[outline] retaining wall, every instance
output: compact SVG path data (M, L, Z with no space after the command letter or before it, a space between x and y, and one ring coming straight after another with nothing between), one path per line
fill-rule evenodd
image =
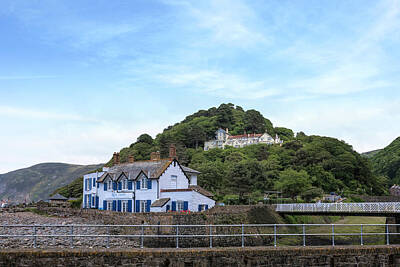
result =
M263 247L249 248L181 249L155 249L105 250L24 250L10 251L4 250L0 251L0 266L75 266L149 266L188 267L225 266L262 266L266 267L279 266L291 267L304 266L310 267L317 266L337 267L348 266L374 266L391 267L400 265L400 246L376 246L374 247L333 247L293 248L267 248Z

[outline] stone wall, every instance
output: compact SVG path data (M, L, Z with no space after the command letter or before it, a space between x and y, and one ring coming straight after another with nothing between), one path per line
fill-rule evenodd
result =
M85 266L130 266L185 267L228 266L262 266L266 267L279 266L291 267L304 266L312 267L319 266L339 267L346 266L373 266L392 267L400 265L400 247L392 246L369 246L367 247L330 247L308 248L267 248L263 247L249 248L182 249L140 249L118 250L74 250L70 249L64 250L18 250L10 251L4 250L0 251L0 266Z

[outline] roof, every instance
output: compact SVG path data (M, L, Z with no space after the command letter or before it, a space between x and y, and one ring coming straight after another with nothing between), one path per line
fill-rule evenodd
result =
M240 135L228 136L228 139L232 139L245 138L256 137L260 137L264 134L242 134L244 135Z
M191 185L188 187L199 193L203 195L208 197L212 197L214 196L213 193L212 193L197 185Z
M198 174L200 174L200 172L198 171L185 166L181 166L184 172Z
M158 199L151 204L151 207L161 207L165 205L170 199L171 198L160 198L162 199Z
M102 184L108 175L110 175L111 179L115 180L119 178L123 174L127 176L131 180L135 180L139 175L142 171L149 179L156 179L160 177L168 167L174 160L166 159L159 159L161 160L156 160L136 161L132 163L126 163L115 165L109 168L109 170L102 175L98 181ZM180 165L185 173L201 173L197 171Z
M57 193L57 194L54 195L48 198L50 199L47 200L68 200L67 198Z
M189 188L175 189L162 189L159 191L164 192L183 192L194 191L199 193L207 197L213 197L214 195L210 192L197 185L190 185Z

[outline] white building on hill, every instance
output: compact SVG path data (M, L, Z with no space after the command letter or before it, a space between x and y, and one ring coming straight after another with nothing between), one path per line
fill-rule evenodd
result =
M216 139L205 142L204 146L204 150L206 151L213 148L219 148L224 149L226 145L238 148L254 144L281 144L284 142L276 135L275 139L271 137L268 133L258 134L253 134L233 135L235 136L229 135L228 129L224 130L220 128L216 132Z
M160 152L153 152L149 161L137 161L131 156L128 163L119 164L119 153L114 153L114 165L109 168L104 168L102 172L91 173L84 176L83 201L83 208L90 208L123 212L157 212L180 211L199 211L206 210L214 206L215 202L212 198L212 194L197 185L197 176L200 172L181 165L177 160L175 147L171 145L169 159L160 159Z

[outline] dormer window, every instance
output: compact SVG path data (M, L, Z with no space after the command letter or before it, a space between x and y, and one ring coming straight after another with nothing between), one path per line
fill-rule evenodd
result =
M147 178L143 176L141 180L141 189L147 189L148 188L147 184L148 186L148 179Z
M112 181L110 180L108 180L108 190L112 190Z
M127 190L128 189L127 180L128 179L123 179L122 182L122 188L123 190Z

